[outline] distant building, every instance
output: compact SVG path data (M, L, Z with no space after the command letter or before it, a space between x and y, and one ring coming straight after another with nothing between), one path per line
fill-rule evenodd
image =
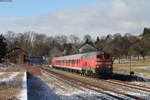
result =
M68 55L78 53L78 47L77 47L74 45L70 43L66 43L62 46L64 47L63 55Z
M96 51L97 50L94 43L87 40L86 42L79 47L79 53L92 51Z
M26 52L21 48L12 48L12 49L8 51L5 58L7 62L13 63L22 64L25 62L25 58Z
M28 64L35 65L40 65L45 64L46 59L44 58L46 57L40 56L32 56L28 57Z
M150 28L144 28L143 35L142 33L143 36L148 35L150 36Z

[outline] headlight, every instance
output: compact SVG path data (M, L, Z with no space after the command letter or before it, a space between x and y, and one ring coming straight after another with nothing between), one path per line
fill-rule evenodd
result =
M113 67L109 65L108 68L112 68Z

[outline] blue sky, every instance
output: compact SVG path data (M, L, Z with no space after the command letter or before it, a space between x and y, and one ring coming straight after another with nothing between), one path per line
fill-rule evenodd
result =
M101 35L101 36L109 34L122 33L122 34L127 33L138 34L142 33L144 27L150 27L150 19L149 21L150 16L149 12L150 8L149 3L150 5L150 0L13 0L13 2L0 2L0 32L5 33L10 30L15 32L17 33L21 32L34 31L40 33L44 33L50 35L56 35L60 34L64 35L75 34L78 36L82 36L86 34L89 34L96 37L96 36Z
M0 2L0 13L1 11L0 16L1 18L12 17L14 18L19 17L30 17L37 16L47 13L51 11L53 11L64 8L68 8L84 5L92 3L98 3L103 1L107 1L105 0L12 0L12 2Z

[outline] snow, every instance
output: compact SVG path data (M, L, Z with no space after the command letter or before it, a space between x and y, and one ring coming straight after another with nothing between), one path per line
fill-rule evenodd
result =
M59 96L58 96L53 92L54 90L50 88L42 81L37 77L30 75L28 75L28 81L27 82L28 86L27 90L28 88L28 100L60 100Z
M116 99L105 94L98 93L91 90L86 89L80 86L78 86L72 83L67 83L66 80L64 81L59 80L52 76L44 73L42 76L34 76L30 75L27 82L28 82L28 100L116 100Z
M138 97L142 98L146 100L150 100L150 96L145 96L145 94L137 93L132 92L128 92L128 94L131 94Z
M0 82L4 82L9 81L14 79L12 78L14 78L20 73L18 72L10 72L12 73L9 72L10 75L9 76L4 78L0 80Z
M137 66L139 67L134 67L135 69L139 69L150 70L150 66Z
M23 76L22 83L22 88L21 92L18 96L19 100L27 100L27 75L25 71Z
M104 94L98 93L88 89L82 88L84 87L78 86L77 85L70 83L65 82L67 81L60 81L59 79L59 81L54 77L56 76L53 76L49 78L47 74L43 73L43 75L48 79L45 79L50 81L48 82L41 78L43 82L44 80L46 84L50 89L52 89L54 93L58 96L59 96L60 99L57 100L105 100L103 99L110 100L117 100L115 99L114 98ZM54 99L48 98L50 99L48 100L56 100ZM46 99L41 99L44 100Z
M3 75L4 73L5 72L0 72L0 75Z
M131 62L135 62L137 61L132 61L125 59L120 59L120 61L117 59L115 59L113 63L116 64L120 63L118 62L123 63L127 63Z
M84 88L81 86L74 84L69 81L62 79L61 79L58 77L49 73L43 72L42 71L42 75L38 76L33 76L31 75L28 81L28 100L116 100L116 98L114 98L105 94L99 93L96 92L88 89ZM150 100L150 97L148 96L144 93L143 94L131 92L126 91L122 90L122 92L126 92L127 94L134 95L134 96L141 97L147 100ZM115 93L108 91L103 91L112 95L120 97L126 100L136 100L130 97ZM92 87L95 89L97 88ZM102 89L97 89L100 90Z

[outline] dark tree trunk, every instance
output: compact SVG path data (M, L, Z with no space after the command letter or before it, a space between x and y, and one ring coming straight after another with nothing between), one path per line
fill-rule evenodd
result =
M143 54L142 58L143 56L143 60L145 63L145 56Z
M121 63L120 59L120 55L118 58L119 60L119 65Z

